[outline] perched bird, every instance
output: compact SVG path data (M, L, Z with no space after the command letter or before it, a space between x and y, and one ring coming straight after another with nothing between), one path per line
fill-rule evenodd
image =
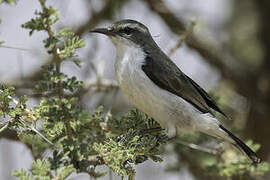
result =
M260 159L249 147L221 124L211 113L210 108L224 115L225 115L210 96L195 82L181 71L177 66L159 47L153 39L147 27L141 23L134 20L126 19L114 23L107 28L99 28L89 31L93 33L99 33L107 35L112 41L116 48L115 72L117 80L121 89L134 106L159 122L162 127L168 129L172 129L184 131L199 131L209 135L229 142L236 146L241 150L255 163L259 163Z

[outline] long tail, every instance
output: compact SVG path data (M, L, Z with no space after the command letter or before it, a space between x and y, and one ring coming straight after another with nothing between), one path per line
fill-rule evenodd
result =
M219 125L220 129L221 129L233 140L233 144L245 153L253 162L254 163L260 163L261 161L261 159L257 156L255 152L251 150L248 146L232 133L224 127L221 125Z

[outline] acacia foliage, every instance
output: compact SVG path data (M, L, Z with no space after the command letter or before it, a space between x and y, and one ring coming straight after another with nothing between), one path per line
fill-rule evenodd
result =
M15 101L14 87L1 87L0 94L0 116L8 120L1 126L0 133L7 129L12 129L16 130L20 141L30 147L35 160L32 164L31 169L27 170L23 169L14 171L13 175L21 179L65 179L73 172L79 173L84 172L95 178L104 176L106 172L96 170L97 166L105 165L122 177L126 176L130 179L134 179L135 175L134 165L141 163L149 159L158 162L162 161L160 146L167 143L168 139L165 132L160 128L159 124L140 111L134 110L120 117L115 117L110 114L105 114L102 107L97 108L95 112L91 113L80 106L78 94L83 87L83 82L74 77L70 77L61 71L62 62L71 61L76 65L80 67L80 60L77 55L77 49L85 47L85 42L68 27L65 27L58 30L54 30L54 25L59 21L59 12L51 6L46 6L46 0L39 0L41 7L41 11L36 11L34 18L22 25L22 28L28 29L30 36L37 32L46 32L47 38L43 40L44 46L53 59L50 63L42 67L42 80L32 88L41 97L38 104L31 108L27 107L28 98L25 96L20 97ZM234 161L226 161L226 159L211 155L198 153L195 155L190 155L190 149L179 144L175 146L176 151L183 156L194 158L199 167L207 171L210 176L219 176L227 178L238 177L257 177L262 175L269 170L269 166L267 162L257 166L251 165L245 157L236 152L229 149L221 153L226 157L227 153L237 154L238 158ZM188 141L192 140L198 143L206 142L206 140L197 135L186 138L181 138ZM258 145L250 143L254 150L258 150ZM181 162L178 163L169 169L175 169ZM12 4L14 1L4 1ZM49 151L52 155L45 155Z

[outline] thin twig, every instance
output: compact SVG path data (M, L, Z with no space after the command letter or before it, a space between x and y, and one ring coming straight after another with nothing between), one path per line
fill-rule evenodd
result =
M8 46L4 45L0 45L0 48L4 48L17 50L26 51L30 51L30 52L34 50L30 49L29 49L18 47Z
M8 123L3 123L4 125L2 128L1 126L0 133L6 129L8 128ZM2 124L2 123L1 122L1 124Z
M22 124L37 134L43 139L51 145L55 147L57 145L55 145L41 133L35 128L34 127L30 125L21 118L23 117L20 117L19 120ZM29 109L24 109L27 114L30 115L31 119L34 121L36 121L35 117L34 117ZM10 99L17 107L17 105L19 102L15 99L10 96L7 97ZM0 132L7 128L10 121L6 121L8 122L4 122L3 124L5 123L4 127L2 127ZM0 90L0 94L1 93L4 91Z
M117 87L119 87L117 82L113 80L104 79L100 78L102 79L92 81L86 84L85 83L84 89L86 90L95 89L99 91L105 91L109 89L119 88Z
M178 140L175 142L185 146L189 147L189 148L197 150L208 153L215 155L219 152L217 150L204 147L191 143L186 142L184 141Z
M107 0L104 6L100 11L94 12L88 17L91 17L86 23L76 30L75 34L79 35L80 36L87 32L91 29L93 28L102 21L105 20L111 20L116 12L115 9L118 9L118 11L122 8L124 4L128 2L128 0Z
M91 66L94 71L94 72L96 75L96 79L89 82L85 85L84 86L84 90L88 91L89 90L93 90L98 92L103 91L111 90L116 89L118 88L118 84L115 80L105 79L104 76L105 65L104 60L100 60L97 66L98 67L94 66L91 62Z
M196 26L195 22L192 21L190 25L190 27L188 27L188 28L185 32L181 34L179 39L175 46L174 46L169 50L168 55L169 56L171 56L178 48L182 46L183 43L190 34L192 34L195 24Z
M54 144L41 133L35 128L29 125L20 117L19 121L25 126L29 128L31 130L37 134L43 139L47 142L54 147L59 148Z

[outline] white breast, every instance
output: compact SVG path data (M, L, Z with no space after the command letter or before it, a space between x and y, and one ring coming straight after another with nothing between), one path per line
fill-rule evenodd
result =
M134 106L147 114L152 117L160 123L162 127L167 128L176 127L187 130L196 129L198 130L197 125L201 118L201 114L198 110L181 98L167 91L160 88L150 80L146 74L143 71L141 67L145 62L145 55L141 48L121 44L116 46L117 52L115 66L116 77L121 89L125 94Z

